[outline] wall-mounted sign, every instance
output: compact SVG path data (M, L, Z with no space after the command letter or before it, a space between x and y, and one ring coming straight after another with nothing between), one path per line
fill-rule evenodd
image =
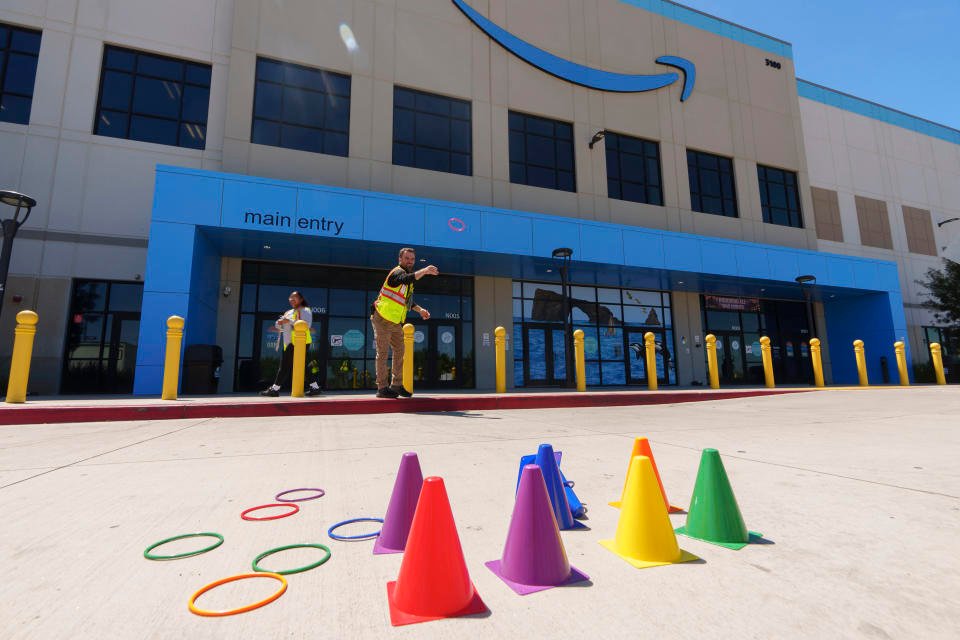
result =
M738 297L734 297L710 295L704 295L705 308L715 310L743 311L752 312L756 312L760 310L760 303L759 298Z
M679 75L673 72L651 75L615 73L582 65L556 56L525 41L495 24L462 0L452 0L468 19L506 50L531 65L545 72L567 81L590 88L604 91L628 93L651 91L671 85L679 79ZM657 64L673 67L683 72L684 76L681 101L687 100L693 90L696 78L695 65L688 60L675 56L662 56L656 59Z
M312 217L294 216L273 212L243 211L243 225L258 227L273 227L279 230L293 231L297 229L333 236L340 236L344 226L344 222L324 217Z

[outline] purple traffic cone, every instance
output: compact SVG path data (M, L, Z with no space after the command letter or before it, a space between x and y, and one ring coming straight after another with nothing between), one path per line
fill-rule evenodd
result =
M380 534L377 538L373 550L373 554L383 554L400 553L404 551L423 483L423 477L417 454L413 452L407 452L403 454L391 497Z
M518 594L523 595L563 585L587 580L590 578L570 565L565 550L547 490L542 471L538 465L530 464L523 468L512 517L502 558L485 563L488 568Z
M587 527L574 519L566 496L566 492L553 449L551 444L540 444L535 463L542 471L543 476L559 529L563 530L578 529L586 529Z

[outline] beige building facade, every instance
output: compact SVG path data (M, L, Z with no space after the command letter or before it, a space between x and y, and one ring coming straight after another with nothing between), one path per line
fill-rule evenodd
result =
M31 308L42 316L31 386L36 393L94 392L66 384L89 365L98 371L97 391L129 392L134 352L146 371L145 334L135 289L148 278L160 191L159 165L433 201L485 211L527 212L601 229L662 231L667 255L676 237L717 240L695 267L666 263L657 270L580 263L587 241L571 256L572 322L593 328L591 385L641 384L647 376L630 351L645 328L656 329L661 382L685 385L705 382L703 336L724 330L729 383L750 383L756 373L755 334L780 330L778 365L787 382L804 382L811 332L823 338L829 369L831 330L825 301L854 287L815 273L811 328L792 266L768 281L707 264L728 249L731 262L755 245L771 255L835 254L896 263L914 361L925 361L924 326L933 325L914 280L937 263L949 229L930 225L959 213L960 145L799 96L790 44L667 2L475 1L468 6L527 44L582 67L626 75L654 75L677 70L655 62L661 56L681 57L696 66L692 94L682 101L683 78L656 91L601 91L546 72L498 44L450 0L172 0L161 4L138 0L18 0L0 7L0 24L41 33L28 123L0 122L0 184L32 195L39 203L16 240L0 324L1 334L11 336L16 311ZM537 249L521 259L490 250L493 267L472 269L459 262L441 295L460 297L446 324L424 326L423 385L488 388L493 385L491 330L506 326L515 360L509 378L517 386L566 383L563 345L550 336L561 266ZM284 302L261 302L267 287L309 286L264 264L331 266L328 252L284 256L267 236L251 251L221 249L212 332L202 337L223 348L217 391L249 390L269 378L270 339L262 316ZM468 105L469 171L437 170L418 160L399 163L398 98L422 94ZM109 66L110 48L144 65L154 56L182 62L188 76L164 87L207 96L199 143L181 106L179 143L153 143L134 133L141 70ZM330 388L369 388L370 342L360 314L334 318L344 285L317 280L313 287L330 302L320 308L318 373ZM268 77L267 67L319 77L329 85L311 89L327 113L348 114L344 130L286 113L297 86ZM107 76L125 72L134 84L129 114L113 104ZM553 189L530 176L545 169L532 158L535 141L551 140ZM349 281L362 270L387 268L379 254L338 264ZM626 168L639 157L649 161L640 178L613 177L611 161ZM553 138L518 133L517 124L553 127ZM102 121L129 116L130 131L112 135ZM419 252L444 270L443 253L424 241ZM877 207L863 198L886 204L889 228L877 221ZM105 298L86 309L82 297L95 290ZM307 134L323 135L327 147L313 147ZM137 302L111 308L123 291ZM272 126L279 132L271 144L260 137ZM623 150L637 144L649 144L639 156ZM443 351L450 330L458 348ZM269 104L274 89L288 101ZM208 76L191 85L190 70ZM643 197L624 195L640 183ZM277 108L276 123L263 113Z

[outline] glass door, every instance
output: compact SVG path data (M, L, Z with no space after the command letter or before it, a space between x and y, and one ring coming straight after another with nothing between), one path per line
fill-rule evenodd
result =
M721 385L742 384L747 382L745 371L745 348L743 334L739 332L716 332L717 344L717 358Z
M433 385L440 387L454 387L459 386L459 372L463 369L460 365L459 341L460 328L459 323L446 322L442 324L435 324L432 328L435 348L433 354L431 372L433 376Z
M132 393L140 323L139 314L127 313L114 313L112 317L112 325L109 337L108 356L106 371L106 385L112 393Z
M627 384L647 385L646 357L644 336L651 329L633 329L627 328L624 332L627 351L630 365L627 374ZM667 343L664 331L652 330L655 337L657 378L659 384L669 384L669 363L673 355L665 346Z
M525 346L524 377L527 386L556 386L565 384L566 378L566 357L563 331L562 327L543 324L525 324L523 337Z

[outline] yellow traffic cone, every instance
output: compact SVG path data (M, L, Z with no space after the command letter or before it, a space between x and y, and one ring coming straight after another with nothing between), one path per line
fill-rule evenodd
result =
M615 539L601 540L599 543L637 568L644 568L697 560L697 557L679 548L663 497L656 479L650 459L645 456L637 456L632 459L628 477L628 484L624 494Z

